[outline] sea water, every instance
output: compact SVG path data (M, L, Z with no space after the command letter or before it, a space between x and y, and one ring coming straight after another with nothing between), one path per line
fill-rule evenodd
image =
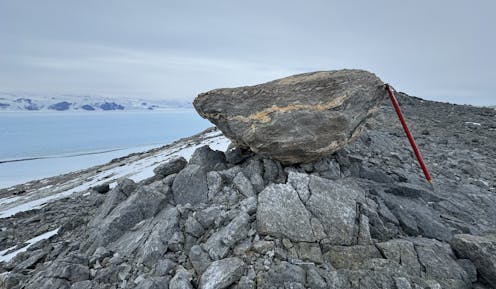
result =
M189 136L199 132L211 126L209 122L199 117L193 109L181 110L147 111L91 112L8 112L0 113L0 188L6 187L32 180L56 175L86 168L107 162L114 158L164 145L180 138Z

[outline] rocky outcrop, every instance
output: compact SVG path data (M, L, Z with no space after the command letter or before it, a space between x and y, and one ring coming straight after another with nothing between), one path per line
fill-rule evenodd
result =
M378 288L395 289L422 288L489 289L494 287L494 235L488 232L496 228L496 191L493 180L496 171L494 131L481 129L472 134L462 122L455 128L464 139L476 139L485 145L478 145L476 153L465 149L465 145L476 146L471 140L468 145L447 136L435 136L445 130L434 120L447 119L453 114L458 118L468 107L424 102L400 94L400 101L407 116L420 114L417 124L422 128L431 125L432 135L421 135L417 140L425 148L424 155L435 177L434 188L427 186L412 161L400 127L391 126L394 111L387 105L381 107L381 113L367 122L367 130L352 144L337 152L310 163L290 165L238 148L222 152L213 150L206 146L198 148L189 161L178 158L158 166L153 177L139 182L122 178L109 192L101 193L95 188L79 196L47 204L37 211L25 212L0 221L0 240L9 241L9 248L17 235L28 235L60 227L58 235L33 245L10 261L1 263L0 288L231 288L235 289L272 288ZM494 118L495 113L477 120L487 126ZM487 111L474 108L471 118Z
M199 114L213 123L237 146L247 148L257 153L288 164L314 161L343 147L359 135L366 120L375 109L377 104L385 95L381 80L371 73L359 70L341 70L309 73L291 76L263 84L253 86L228 89L216 89L199 95L194 101L194 105Z

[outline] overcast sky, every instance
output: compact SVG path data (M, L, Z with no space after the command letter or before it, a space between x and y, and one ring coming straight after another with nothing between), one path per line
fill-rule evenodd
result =
M215 88L256 84L296 73L347 68L361 68L375 73L384 81L390 83L398 90L427 99L481 105L496 104L496 0L460 0L300 1L235 1L156 1L46 0L40 1L0 0L0 91L46 94L91 94L192 100L198 93Z

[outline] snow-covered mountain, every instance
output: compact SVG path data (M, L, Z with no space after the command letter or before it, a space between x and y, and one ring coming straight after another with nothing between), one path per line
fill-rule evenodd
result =
M0 92L0 111L77 111L104 111L127 110L156 110L178 108L191 108L191 103L184 100L155 100L127 97L109 97L81 95L53 95L47 96L43 95L4 93Z

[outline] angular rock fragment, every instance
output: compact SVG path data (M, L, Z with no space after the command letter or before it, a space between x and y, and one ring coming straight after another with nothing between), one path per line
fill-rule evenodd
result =
M198 204L204 202L208 201L208 193L207 178L205 169L199 165L193 164L189 164L180 172L176 176L172 185L172 190L176 204L181 204L183 205L188 203L192 205Z
M219 260L214 262L213 262L201 276L199 285L198 289L222 289L226 288L235 282L240 279L245 269L245 263L240 259L236 257Z
M170 280L169 285L169 289L191 289L193 288L190 282L192 278L191 274L183 268L181 267L182 268L178 269L174 277Z
M465 234L461 234L459 235L455 235L451 243L454 250L460 257L469 259L473 262L480 274L491 286L496 287L496 234L489 234L485 236L477 236Z
M203 272L207 269L211 262L211 260L207 252L206 252L202 249L200 245L195 245L190 249L189 256L190 261L197 274L199 275L203 274Z
M249 215L243 212L231 221L227 226L223 228L218 232L214 234L209 238L205 244L205 248L209 254L213 259L217 259L224 258L228 253L230 248L238 242L247 236L248 232L250 219Z
M224 153L220 151L216 151L212 150L209 146L205 145L195 150L188 164L192 164L201 166L204 170L208 171L217 170L222 170L226 169L225 157Z
M291 264L284 261L279 264L272 267L268 272L264 273L261 282L261 288L276 288L285 287L289 283L293 283L305 284L305 277L306 273L304 269L297 265Z
M358 245L354 246L335 246L331 247L329 251L325 254L324 258L332 264L335 268L340 269L357 269L361 267L363 263L373 258L381 258L381 255L379 251L375 246L371 245L363 246L365 245Z
M167 162L156 167L153 171L156 175L161 177L165 177L169 175L178 173L179 172L187 165L187 160L182 157L177 157L167 161Z
M255 86L213 90L199 95L194 101L194 105L199 114L213 123L237 146L250 149L255 152L285 163L297 163L313 161L338 150L357 137L367 119L385 95L381 80L373 74L362 70L341 70L308 73L291 76Z
M310 222L310 214L301 201L296 191L291 185L283 184L275 184L267 187L259 194L257 214L257 228L260 233L265 234L273 235L277 237L285 237L297 241L312 242L316 241Z
M312 215L319 219L327 236L332 244L339 245L351 245L357 243L358 238L359 228L356 223L359 218L359 203L365 200L364 192L352 186L345 185L340 183L313 176L311 176L309 184L309 188L312 194L306 204L307 209L312 213ZM364 228L369 224L362 224ZM367 229L363 228L364 232Z

